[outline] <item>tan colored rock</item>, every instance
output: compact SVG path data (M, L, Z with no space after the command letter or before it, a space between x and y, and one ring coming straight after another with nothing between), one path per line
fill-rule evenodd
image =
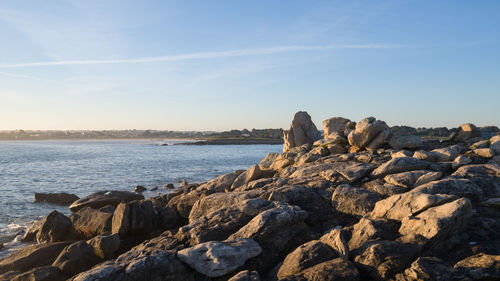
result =
M348 137L349 144L354 147L360 149L365 148L368 150L375 150L381 146L385 142L391 138L392 134L390 129L386 123L380 120L377 120L373 117L369 117L362 120L355 125L355 130L351 131Z
M451 140L454 141L460 142L464 142L470 139L481 136L481 133L479 129L474 125L470 123L468 123L460 126L454 134L452 135Z
M312 267L306 269L294 275L286 277L279 281L290 281L305 280L324 281L338 280L349 281L356 281L360 280L360 276L357 269L351 262L346 260L342 258L336 258L316 265Z
M411 192L417 193L436 194L447 194L454 195L460 197L467 197L475 201L480 201L483 195L483 190L477 185L469 179L449 177L445 177L445 178L427 183L414 188ZM463 168L468 167L464 166Z
M371 240L392 240L396 237L397 229L396 224L386 219L370 219L366 217L362 217L353 227L351 238L349 241L349 248L351 252L359 248L365 243Z
M341 185L336 188L332 196L332 206L338 211L347 214L357 216L364 216L372 211L377 201L381 200L379 194L370 191L362 188L358 188L352 187L348 185Z
M55 243L48 243L35 245L31 245L21 249L7 256L0 260L0 275L9 271L17 271L24 272L36 267L46 266L51 264L55 260L59 254L66 246L70 244L69 242L59 242Z
M398 274L395 279L397 281L466 281L465 276L461 274L455 269L444 262L438 258L434 257L420 257L410 265L412 266L404 271L404 273Z
M488 148L477 148L479 149L474 149L473 152L477 155L483 158L490 158L494 157L494 153L493 153L492 149Z
M36 239L37 243L56 242L70 240L71 224L71 220L63 214L58 212L54 210L41 221L40 227L36 235Z
M493 151L495 155L500 155L500 135L496 135L496 136L491 137L489 141L490 141L490 146L489 146L492 151Z
M120 245L120 238L117 233L109 236L100 235L93 238L86 242L93 247L95 255L103 259L108 259L112 257L119 249Z
M443 176L443 173L440 171L433 171L435 172L430 171L430 172L424 174L418 178L414 185L415 186L419 186L439 179Z
M454 265L454 268L467 275L473 280L500 280L500 255L491 255L480 253L475 255L468 257L460 261Z
M345 130L349 128L354 129L355 124L348 119L340 117L335 117L324 120L322 124L324 132L324 138L327 140L332 133L336 133L343 136L345 131Z
M327 245L340 257L342 257L348 259L350 254L349 252L349 248L347 242L345 241L344 232L342 229L332 229L321 237L319 240Z
M400 157L398 158L394 158L379 166L379 167L372 171L371 176L376 178L377 177L383 177L387 175L409 171L417 170L421 170L425 169L429 167L430 163L411 157Z
M290 129L284 131L284 139L283 152L287 151L291 148L300 146L304 144L311 144L317 140L321 139L321 135L312 121L310 116L307 112L299 111L295 115L291 125Z
M81 237L85 239L89 239L97 235L101 235L106 233L111 232L112 220L113 215L115 208L111 206L108 206L109 208L104 207L98 210L96 210L90 207L85 207L72 214L70 217L73 227L74 231Z
M385 199L378 201L370 215L371 218L385 218L397 220L402 220L407 217L411 216L422 211L441 204L448 202L457 198L456 196L444 194L428 194L412 192L406 192L406 193L394 195Z
M101 261L100 258L95 255L93 247L89 245L84 241L80 241L72 244L63 249L62 251L53 263L52 266L60 269L64 273L69 276L72 276L89 269Z
M261 281L260 277L257 271L253 271L245 270L240 272L235 275L230 279L227 281Z
M462 166L472 163L472 161L469 157L462 155L458 155L454 160L452 164L452 168L455 169L457 169Z
M401 221L401 226L399 230L400 234L404 236L421 236L435 243L444 239L450 234L460 231L466 226L468 220L472 213L472 206L470 200L465 198L461 198L451 202L438 206L430 208L415 216L407 217Z
M391 158L406 157L413 157L414 153L413 151L405 150L401 150L391 153Z
M429 172L425 170L417 170L415 171L411 171L394 174L391 174L384 177L384 180L388 183L403 187L404 188L409 188L413 187L419 178Z

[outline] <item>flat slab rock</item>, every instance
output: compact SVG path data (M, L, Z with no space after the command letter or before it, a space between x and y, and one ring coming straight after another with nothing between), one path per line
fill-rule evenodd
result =
M209 277L219 277L231 272L244 265L247 260L260 254L262 250L258 243L250 238L240 238L236 239L223 241L212 241L199 244L193 247L184 249L177 252L177 255L179 259L197 271Z
M75 212L87 206L97 209L101 208L108 205L111 205L115 207L122 202L127 202L137 200L143 200L144 196L140 194L132 192L122 191L100 191L91 194L87 196L76 201L69 207L72 212Z

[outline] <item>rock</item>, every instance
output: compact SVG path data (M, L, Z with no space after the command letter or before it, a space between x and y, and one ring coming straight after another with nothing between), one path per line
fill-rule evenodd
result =
M488 148L478 148L473 150L474 154L475 154L483 158L489 158L487 159L494 157L495 154L493 153L492 149Z
M469 157L462 155L458 155L454 160L452 164L452 168L455 169L459 168L459 167L472 163L472 161Z
M420 136L394 136L390 139L389 143L394 149L398 149L399 150L404 148L411 149L416 149L421 147L422 145L422 141Z
M43 202L56 204L61 205L69 205L79 199L79 197L73 194L65 193L34 193L34 201L37 202Z
M306 227L303 221L307 218L307 213L298 207L275 203L276 207L262 212L256 216L249 222L229 237L229 239L244 238L252 238L263 248L263 254L254 260L253 266L260 270L265 271L284 258L282 253L297 247L293 242L297 240L299 236L306 232Z
M86 242L93 247L95 255L103 259L109 259L119 250L120 246L120 238L118 234L114 234L108 236L100 235L93 238Z
M435 206L449 202L456 199L457 197L453 195L443 194L427 194L415 192L408 192L401 194L397 194L377 202L370 216L372 218L386 218L396 220L401 220L407 217L412 216L423 211Z
M350 251L354 251L362 246L367 242L371 240L393 240L396 236L398 229L397 225L393 222L386 219L377 219L361 218L358 223L353 226L352 234L348 244Z
M417 236L423 237L434 244L442 242L452 233L459 232L465 228L468 220L472 214L472 206L470 200L465 198L461 198L451 202L438 206L430 208L418 214L419 215L404 218L401 222L401 226L399 232L401 235L410 237ZM403 240L407 241L415 241L411 238Z
M165 189L174 189L175 188L174 184L170 183L166 185L162 188Z
M399 151L391 153L391 158L406 157L413 157L414 153L413 151L405 150L399 150Z
M434 181L439 179L443 176L443 172L439 171L435 171L433 172L428 172L419 177L415 183L414 186L418 186Z
M346 148L343 145L339 144L328 144L327 147L328 150L331 155L337 154L341 154L346 152Z
M201 192L200 192L196 190L193 190L187 193L181 193L177 195L170 199L167 205L167 206L172 208L175 209L180 217L183 218L187 219L193 206L202 196Z
M482 189L472 181L468 179L455 178L447 177L440 180L434 181L414 188L411 192L417 193L436 194L449 194L454 195L460 197L467 197L474 201L480 201L483 193Z
M455 269L451 267L438 258L434 257L420 257L410 265L412 266L404 271L404 273L398 274L395 279L397 281L466 281L465 276L461 274Z
M118 233L121 237L125 237L128 235L141 235L149 233L152 229L155 212L151 201L147 200L142 201L135 201L127 203L120 203L113 214L112 223L112 234Z
M270 152L272 153L268 153L265 157L259 164L259 166L265 169L269 169L273 163L277 158L280 154L275 152Z
M347 214L357 216L363 216L371 212L375 205L377 201L381 200L379 194L367 190L362 188L358 188L352 187L348 185L339 185L335 190L332 196L332 206L338 211Z
M248 193L240 192L230 192L228 193L215 193L207 196L197 201L193 206L189 215L189 222L192 222L197 219L209 213L221 208L227 208L234 205L238 204L244 200L252 198Z
M291 125L290 129L284 131L284 139L283 152L285 152L291 148L301 146L301 145L310 143L311 144L315 141L320 139L321 135L312 121L310 116L307 112L299 111L295 115Z
M321 172L335 168L336 165L330 163L327 163L323 164L315 164L308 166L298 168L297 170L292 173L289 177L292 178L310 178L320 176Z
M66 280L66 278L59 269L54 267L48 266L38 267L18 275L14 277L9 278L8 280L13 281L62 281Z
M372 117L369 117L362 120L355 125L355 130L351 131L348 137L349 144L359 149L365 148L369 150L375 150L381 146L385 141L389 140L392 135L390 128L386 124L385 122L376 119Z
M341 175L350 182L352 183L357 181L363 177L374 169L374 165L370 164L360 163L355 163L353 164L343 165L335 169L335 171Z
M450 146L438 149L435 149L431 151L425 160L432 162L442 162L453 161L459 154L461 150L460 146L456 145L452 145L454 146Z
M336 133L339 135L343 136L346 129L351 128L349 129L353 129L355 128L355 124L348 119L340 117L335 117L324 120L323 122L322 122L324 134L324 138L327 140L332 133Z
M77 211L70 216L74 231L81 237L85 239L89 239L95 236L100 235L111 232L113 214L115 210L113 206L109 206L96 210L90 207L86 207Z
M371 176L376 178L379 177L383 177L387 175L409 171L418 170L423 170L429 167L430 163L416 158L410 157L400 157L398 158L394 158L383 164L379 166L379 167L372 171Z
M42 224L42 220L38 220L40 221L33 221L30 225L26 230L25 233L21 239L21 242L27 242L34 241L36 238L36 236Z
M360 186L370 191L375 192L381 195L382 198L402 193L406 191L406 189L402 187L387 183L383 180L383 179L380 178L373 180L364 183Z
M209 194L215 192L224 192L230 190L232 185L238 177L239 176L245 172L244 170L236 170L234 172L222 175L198 187L197 190L202 191L208 191L205 193Z
M453 141L460 142L464 142L468 140L473 138L480 137L481 133L479 129L474 125L470 123L468 123L460 126L454 133L451 137L452 142Z
M128 202L136 200L140 200L145 199L143 195L132 192L122 191L98 191L100 192L93 193L87 196L76 201L69 207L72 212L75 212L87 206L97 209L110 205L116 207L119 203L124 202Z
M57 242L61 241L68 240L72 225L70 219L64 215L54 210L42 220L39 230L36 235L37 244L38 243L53 242Z
M490 144L489 148L493 151L495 155L500 155L500 135L495 135L497 136L494 136L489 139L490 143Z
M462 273L466 275L473 280L500 280L500 255L491 255L480 253L475 255L468 257L460 261L453 266Z
M177 252L178 258L199 272L209 277L219 277L231 272L244 265L247 260L260 254L262 250L257 242L252 239L234 239L220 242L218 241L214 241L202 243L190 248L183 249Z
M139 193L143 193L141 192L148 191L146 190L148 189L143 186L138 185L138 186L135 187L134 192Z
M235 275L230 279L227 281L261 281L260 277L257 271L253 271L245 270L240 272Z
M69 243L67 242L60 242L56 243L50 243L35 245L31 245L21 249L11 254L0 260L0 275L9 271L17 271L24 272L33 268L50 265L56 258L59 254Z
M419 178L429 172L430 171L422 170L417 170L415 171L411 171L394 174L391 174L384 177L384 180L388 183L408 189L413 187Z
M383 240L384 241L372 241L364 244L362 248L358 249L355 254L354 262L362 274L363 280L386 280L390 278L395 274L408 267L417 255L419 251L418 246L411 244L405 244L400 242Z
M313 240L302 245L297 248L286 257L278 272L278 278L281 279L285 277L293 275L305 269L334 258L338 257L336 254L329 246L318 240Z
M343 230L335 228L324 234L319 240L327 245L335 252L337 256L342 257L348 259L350 254L349 252L349 248L346 242L344 237L345 235Z
M65 275L71 276L89 269L96 264L100 262L100 259L95 255L92 247L84 241L80 241L72 244L63 249L62 251L53 263L52 266L60 269Z
M309 281L307 280L322 281L338 280L349 281L356 281L360 280L360 276L358 271L356 267L350 262L342 258L337 258L316 265L312 267L306 269L297 274L281 279L279 281Z
M486 148L488 148L490 144L490 141L488 140L482 140L477 142L476 142L470 146L471 149Z

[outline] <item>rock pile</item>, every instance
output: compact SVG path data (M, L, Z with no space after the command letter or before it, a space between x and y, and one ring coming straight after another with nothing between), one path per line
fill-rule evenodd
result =
M470 124L462 126L450 139L443 142L423 140L413 136L395 138L385 122L369 117L357 123L338 117L326 120L323 124L325 135L322 139L307 113L298 112L290 130L285 133L285 152L269 154L262 162L245 171L239 170L201 184L187 184L166 195L145 199L136 193L100 192L77 201L70 207L74 213L69 217L53 212L26 231L24 241L36 240L36 244L27 247L0 260L0 280L92 280L398 280L500 280L500 136L481 136L481 130Z

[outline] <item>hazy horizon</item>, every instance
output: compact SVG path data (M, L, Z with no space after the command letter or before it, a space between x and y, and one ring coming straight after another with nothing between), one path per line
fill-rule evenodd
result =
M249 2L221 1L76 1L72 0L44 1L0 1L0 84L0 130L107 130L146 129L182 131L219 131L248 128L288 128L295 112L305 109L320 130L322 120L339 115L357 122L369 115L385 121L389 126L404 125L415 127L455 127L469 122L479 126L500 126L497 110L500 106L500 30L500 1L465 2L449 1L253 1Z

